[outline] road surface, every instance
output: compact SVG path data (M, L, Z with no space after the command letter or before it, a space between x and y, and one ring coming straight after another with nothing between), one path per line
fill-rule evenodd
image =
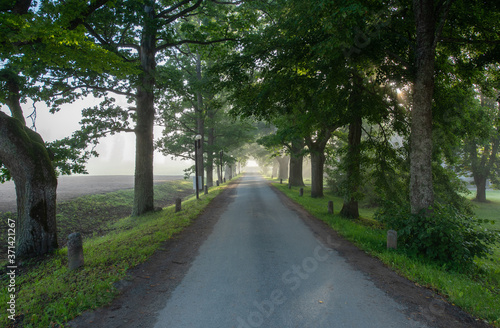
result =
M157 313L155 328L199 328L298 327L302 328L341 327L385 327L428 327L423 323L414 321L406 314L407 309L391 298L361 272L354 269L327 244L322 244L294 211L285 206L263 178L254 174L247 174L242 178L232 202L214 226L213 231L199 249L199 253L181 282L171 294L164 308Z

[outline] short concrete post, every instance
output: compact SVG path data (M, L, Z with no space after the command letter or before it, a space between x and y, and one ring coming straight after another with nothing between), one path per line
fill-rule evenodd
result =
M387 249L397 249L397 231L393 230L388 230L387 233Z
M303 196L303 188L300 188L299 191L299 196Z
M181 202L181 198L176 198L175 203L175 213L179 212L179 210L180 212L182 207Z
M216 184L218 187L219 185L219 181L217 179Z
M205 185L205 189L204 193L205 195L208 194L208 187L209 186Z
M68 260L69 270L74 270L84 265L83 247L82 242L82 238L80 233L73 233L68 236L68 241L67 245L68 249Z
M334 205L333 201L329 201L328 204L328 212L329 214L333 214L334 212Z

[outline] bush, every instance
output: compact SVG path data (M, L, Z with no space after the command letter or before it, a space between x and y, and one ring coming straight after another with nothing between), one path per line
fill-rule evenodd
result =
M500 232L495 230L489 230L484 227L483 223L491 223L487 220L480 220L462 213L452 206L436 204L431 215L426 215L422 212L418 214L410 214L409 206L399 207L387 202L376 215L377 219L385 223L387 227L398 231L398 244L403 246L406 251L410 255L423 256L434 261L447 268L457 271L463 271L473 266L475 258L485 258L492 253L492 247L495 243L500 241Z

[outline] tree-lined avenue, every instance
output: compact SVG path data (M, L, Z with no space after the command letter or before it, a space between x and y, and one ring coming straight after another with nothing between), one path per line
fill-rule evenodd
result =
M317 240L312 232L302 221L298 214L283 204L264 179L255 173L247 173L241 180L234 198L215 226L213 232L199 249L199 253L185 277L173 292L164 309L159 312L155 328L238 327L426 327L425 324L409 320L404 307L389 297L361 272L354 269L330 247Z

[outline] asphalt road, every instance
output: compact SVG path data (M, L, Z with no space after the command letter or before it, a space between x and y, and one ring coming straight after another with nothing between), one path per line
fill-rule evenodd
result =
M318 241L296 213L284 205L263 179L259 175L246 174L237 188L235 199L227 208L215 226L212 233L200 248L199 253L183 280L172 293L165 306L158 314L155 328L206 328L291 327L310 328L331 327L428 327L424 324L411 320L405 313L406 308L389 297L361 272L354 269L332 249Z

